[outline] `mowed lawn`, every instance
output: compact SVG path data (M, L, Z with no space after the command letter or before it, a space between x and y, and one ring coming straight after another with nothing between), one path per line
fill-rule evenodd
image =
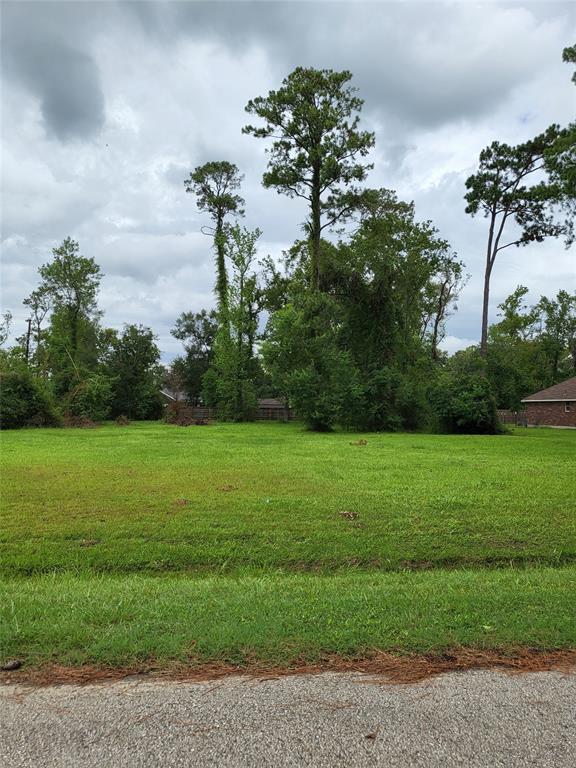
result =
M2 487L0 533L0 658L17 656L36 666L52 661L67 663L131 664L148 658L164 664L177 661L313 659L324 653L363 654L369 649L436 650L460 644L490 649L527 645L545 648L576 647L576 432L565 430L522 430L496 437L411 434L312 434L297 424L219 425L183 428L160 424L134 424L127 427L108 425L94 429L26 430L1 433Z
M330 571L349 567L395 570L403 568L529 562L556 565L576 557L576 432L565 430L518 430L512 435L492 437L409 434L312 434L293 424L222 425L182 428L160 424L138 424L123 428L113 425L87 430L26 430L2 433L2 493L0 570L7 575L60 571L85 572L228 572L265 569ZM350 512L358 516L350 519L339 512Z

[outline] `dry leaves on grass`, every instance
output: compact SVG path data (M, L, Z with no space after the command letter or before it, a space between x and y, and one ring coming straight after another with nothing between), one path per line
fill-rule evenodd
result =
M333 654L316 663L296 662L285 666L263 665L257 661L235 665L219 662L197 663L193 665L155 662L143 663L139 666L111 667L88 665L76 667L68 667L54 664L35 669L24 667L15 672L0 672L0 683L20 683L33 685L74 684L79 685L118 680L131 676L145 674L148 679L162 679L186 681L216 680L232 675L242 675L252 679L302 674L317 674L330 671L360 673L367 676L357 679L357 683L382 683L405 684L416 683L439 674L476 669L498 669L513 673L551 671L571 672L576 666L576 649L543 650L523 647L512 648L502 651L457 647L449 651L425 654L406 654L400 655L382 651L374 651L366 657L348 658Z

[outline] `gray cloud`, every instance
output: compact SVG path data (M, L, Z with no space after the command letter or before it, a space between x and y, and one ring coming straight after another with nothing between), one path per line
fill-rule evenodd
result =
M508 5L428 2L269 2L228 2L129 3L127 10L137 16L148 36L165 45L174 45L174 39L218 40L231 50L240 51L259 46L271 51L270 65L278 75L285 75L298 65L351 70L369 111L379 113L392 123L392 131L399 127L436 126L456 119L473 118L486 113L504 100L512 89L536 74L549 56L549 45L559 29L574 22L574 9L570 2L550 2L543 20L541 3L537 5L538 14L532 14L532 4L513 3Z
M76 39L76 35L67 36L67 24L75 28L80 20L73 24L66 14L66 9L57 4L45 3L18 3L9 2L4 4L2 32L3 64L9 74L18 79L38 98L47 135L64 142L76 139L84 140L96 136L103 127L105 119L105 103L98 66L89 53L70 44L67 39ZM54 26L55 17L50 12L63 19L63 26ZM77 10L73 10L71 15L77 14Z
M180 311L212 306L214 271L210 241L199 233L205 219L182 186L191 169L209 159L230 159L245 173L246 225L263 229L260 255L277 254L300 235L305 206L261 187L266 143L241 134L247 100L276 87L295 65L350 69L365 101L363 124L376 132L375 167L367 183L396 189L401 199L415 199L418 219L432 219L473 274L448 328L450 349L478 336L486 222L464 214L464 182L483 147L495 138L518 143L552 123L573 120L575 90L570 81L570 69L561 63L561 48L574 41L576 7L571 3L517 1L513 3L300 3L146 2L3 3L2 173L3 213L3 306L14 311L16 336L21 333L25 317L21 301L36 286L38 266L50 259L50 250L69 234L79 241L83 254L94 257L105 273L101 297L105 323L115 328L128 321L152 326L168 359L179 349L168 333ZM575 282L573 258L558 242L507 252L494 271L491 312L522 281L536 299Z
M43 49L36 48L32 66L27 73L30 84L35 88L41 100L41 109L48 134L53 135L61 141L90 138L98 134L104 124L104 98L96 64L91 58L82 52L63 46L53 50L47 46Z

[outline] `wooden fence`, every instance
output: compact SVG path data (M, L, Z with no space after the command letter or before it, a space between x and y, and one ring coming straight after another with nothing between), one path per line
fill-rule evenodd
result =
M518 426L527 426L527 414L526 410L515 411L502 409L497 411L500 422L504 424L512 424Z
M218 414L217 409L205 407L188 405L181 401L176 401L165 406L166 421L170 423L185 424L207 423L218 418ZM292 410L288 408L268 407L258 407L255 414L255 421L278 421L285 422L294 420L295 416Z

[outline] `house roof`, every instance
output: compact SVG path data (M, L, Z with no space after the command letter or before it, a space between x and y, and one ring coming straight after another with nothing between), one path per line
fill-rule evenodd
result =
M576 401L576 376L528 396L521 401L523 402L540 402Z
M282 400L275 398L262 398L258 400L258 406L261 408L283 408L286 406Z

